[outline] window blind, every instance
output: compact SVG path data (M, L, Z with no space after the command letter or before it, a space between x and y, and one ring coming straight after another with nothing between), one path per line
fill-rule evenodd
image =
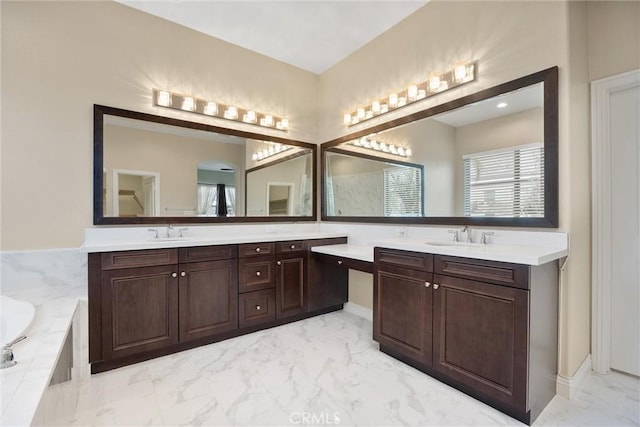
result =
M504 150L496 150L487 152L475 153L463 156L464 168L464 210L465 216L526 217L544 217L544 151L542 143L535 143L511 148Z
M398 167L396 168L387 168L383 170L384 184L383 196L384 204L384 216L422 216L422 184L421 169L410 167Z

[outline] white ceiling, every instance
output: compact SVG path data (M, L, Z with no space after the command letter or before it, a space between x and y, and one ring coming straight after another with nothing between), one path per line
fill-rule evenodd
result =
M301 0L269 1L165 0L116 0L121 3L276 59L317 74L322 73L426 4L430 0L398 0L376 1L331 0L317 1Z

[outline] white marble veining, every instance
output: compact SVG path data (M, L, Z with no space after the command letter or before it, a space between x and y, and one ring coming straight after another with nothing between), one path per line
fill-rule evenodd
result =
M338 232L332 232L321 230L318 223L304 224L242 225L187 226L188 230L183 232L184 238L177 238L178 231L173 229L170 240L166 238L167 227L150 227L158 230L159 239L154 238L154 232L147 231L149 227L119 228L89 228L85 230L85 240L81 249L86 253L110 251L182 247L265 242L295 240L330 238L335 237L345 237L346 233Z
M84 296L80 287L56 288L56 298L47 300L47 294L39 294L35 289L24 293L21 297L30 301L36 305L36 311L34 319L31 325L25 332L27 339L18 343L13 346L14 356L18 362L16 366L0 371L1 395L1 405L0 426L19 426L30 425L35 415L48 384L64 340L77 308L79 300ZM88 373L85 365L79 372Z
M385 426L407 425L424 426L507 426L524 425L512 418L380 352L371 335L371 322L344 312L335 312L92 376L83 385L73 421L76 426L110 425L115 426L146 425L259 425L263 426L302 425ZM640 421L638 410L639 380L621 375L600 376L593 374L583 391L574 402L556 396L538 419L535 426L637 426Z
M67 292L66 288L84 285L87 283L87 256L78 248L73 249L42 250L26 251L0 251L1 266L0 279L0 290L3 295L18 297L31 290L34 296L41 295L41 290L46 289L54 293L57 288L63 295Z

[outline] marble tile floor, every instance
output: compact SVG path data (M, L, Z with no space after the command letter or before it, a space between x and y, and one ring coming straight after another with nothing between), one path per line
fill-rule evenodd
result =
M344 312L336 312L92 376L83 385L72 424L77 426L200 425L266 426L317 425L352 426L513 426L521 423L482 403L380 352L371 338L371 322ZM620 374L601 376L593 374L577 400L571 401L556 396L536 422L535 426L638 426L640 422L639 380Z

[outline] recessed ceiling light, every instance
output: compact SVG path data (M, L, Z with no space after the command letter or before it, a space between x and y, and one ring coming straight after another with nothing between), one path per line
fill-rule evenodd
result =
M509 105L505 102L501 102L497 104L497 108L504 108L508 106Z

